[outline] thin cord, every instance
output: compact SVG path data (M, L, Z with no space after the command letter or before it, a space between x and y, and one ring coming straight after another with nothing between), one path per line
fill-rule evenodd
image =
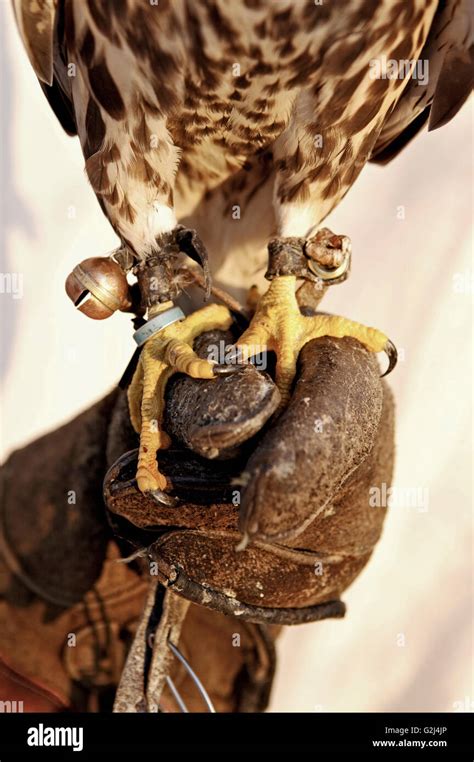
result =
M183 665L199 691L210 713L217 713L208 694L202 683L187 660L175 645L170 641L168 641L168 646L173 653Z
M182 713L190 713L186 705L174 683L171 678L167 675L166 680L167 684Z

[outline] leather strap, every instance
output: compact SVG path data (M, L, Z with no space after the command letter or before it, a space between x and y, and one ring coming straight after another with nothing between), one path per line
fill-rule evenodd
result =
M151 579L143 614L126 662L117 691L113 711L118 713L129 712L133 713L144 712L155 713L159 711L161 695L174 657L168 643L178 645L181 630L190 602L161 587L156 579ZM151 647L151 659L147 657Z
M333 234L329 229L323 228L312 237L308 239L300 237L276 238L271 240L268 245L269 264L264 277L268 280L283 276L295 276L300 279L324 285L331 285L342 282L347 278L350 270L350 243L347 237Z
M156 305L175 300L182 290L181 283L180 262L181 254L187 255L201 266L203 271L206 299L210 297L211 281L210 270L207 250L196 231L179 225L173 230L157 238L156 249L135 269L142 298L142 308L148 309Z

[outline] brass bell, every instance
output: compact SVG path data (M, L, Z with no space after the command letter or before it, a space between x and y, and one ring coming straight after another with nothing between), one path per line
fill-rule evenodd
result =
M131 306L129 287L125 274L119 265L109 257L93 257L85 260L75 267L66 279L65 288L68 295L78 309L92 319L100 320L110 317L116 310L127 311Z

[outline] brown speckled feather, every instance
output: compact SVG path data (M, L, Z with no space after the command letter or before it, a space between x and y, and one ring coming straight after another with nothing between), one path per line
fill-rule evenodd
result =
M53 80L53 67L55 19L57 0L13 0L13 4L16 20L27 52L31 63L39 79L47 85L51 85Z
M386 120L374 150L372 161L379 163L386 163L399 153L427 122L430 131L445 125L455 116L472 91L474 82L474 7L470 0L453 0L449 2L444 1L440 3L420 58L429 62L429 80L425 85L413 79L405 90L391 116Z
M469 86L467 53L472 27L466 16L467 0L354 0L317 5L311 0L236 0L231 5L225 0L162 0L156 5L135 0L56 0L14 0L20 30L32 63L51 104L68 133L78 132L85 157L87 175L113 227L141 258L152 250L157 235L176 226L177 218L211 213L214 225L199 231L222 242L230 234L232 209L237 204L243 216L250 205L267 226L253 233L258 239L275 231L283 235L304 235L321 221L349 190L368 159L385 160L421 126L427 108L431 108L430 127L442 125L452 117L467 96ZM424 56L430 61L430 80L424 88L411 78L370 78L370 63L381 58L412 61ZM246 227L249 237L254 217Z

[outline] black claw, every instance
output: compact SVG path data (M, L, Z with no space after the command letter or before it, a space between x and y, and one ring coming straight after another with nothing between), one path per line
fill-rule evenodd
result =
M397 364L398 355L396 347L391 340L387 340L384 350L389 360L389 364L387 370L381 375L381 379L389 374L390 374Z
M213 366L213 372L215 376L226 376L234 374L246 367L244 364L230 364L224 363L226 364L217 364Z
M172 496L161 490L157 489L156 490L152 490L147 493L158 505L162 505L168 507L176 507L179 503L179 498Z
M176 240L180 250L196 262L201 265L204 273L206 301L209 299L211 292L211 275L209 263L209 258L207 250L197 233L194 229L188 229L181 225L177 226Z

